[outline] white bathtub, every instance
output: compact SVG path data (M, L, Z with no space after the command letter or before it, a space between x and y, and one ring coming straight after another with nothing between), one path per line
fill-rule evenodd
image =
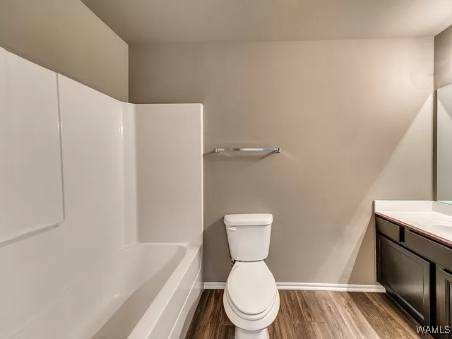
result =
M179 337L185 334L201 291L201 252L199 247L188 247L184 245L172 244L146 243L132 246L123 250L123 257L124 261L114 277L116 293L112 294L106 304L104 309L100 311L91 328L98 327L94 333L88 333L88 337L96 339L121 339L128 338L133 339Z
M28 321L23 328L9 337L15 338L33 338L116 339L179 338L185 335L198 301L201 291L201 248L188 246L183 244L159 243L142 243L126 247L118 251L113 260L108 259L109 265L95 264L91 269L65 289L48 307Z

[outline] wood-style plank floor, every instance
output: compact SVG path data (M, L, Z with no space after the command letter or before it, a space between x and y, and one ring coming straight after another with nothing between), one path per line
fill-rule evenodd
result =
M415 329L416 323L397 308L385 294L377 293L305 291L285 291L280 291L281 304L278 316L269 329L270 337L286 339L297 338L413 338L420 338ZM205 290L202 295L186 338L234 338L234 327L227 317L223 309L222 298L223 290Z

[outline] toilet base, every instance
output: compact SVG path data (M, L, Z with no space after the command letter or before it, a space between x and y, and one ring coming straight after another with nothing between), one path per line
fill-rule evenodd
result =
M269 335L268 330L267 328L257 331L248 331L240 328L236 326L235 329L235 339L269 339Z

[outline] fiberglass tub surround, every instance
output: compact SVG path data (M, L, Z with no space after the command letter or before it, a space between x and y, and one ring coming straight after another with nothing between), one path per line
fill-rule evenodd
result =
M59 167L62 174L63 198L63 222L59 210L48 212L51 228L33 229L33 220L39 220L39 214L30 214L25 225L4 235L9 239L0 246L0 264L2 268L2 287L0 297L3 306L0 311L0 338L114 338L177 337L184 332L200 292L202 213L202 106L198 104L160 105L143 105L137 113L138 106L121 102L70 79L50 71L0 49L0 84L2 97L0 112L4 117L6 107L18 107L17 115L33 118L28 109L39 106L44 91L46 101L55 102L52 113L55 118L53 131L61 132L61 158ZM172 181L187 180L192 184L184 188L192 191L192 202L185 215L185 223L177 224L171 214L171 205L161 209L160 219L152 224L137 224L137 171L151 183L160 179L160 187L145 187L148 205L157 200L161 190L167 190ZM152 174L142 173L136 165L144 155L137 151L137 142L146 142L135 129L136 115L157 117L153 120L156 143L166 143L165 154L159 154L155 144L151 147L158 161L146 163L153 169ZM164 177L166 167L181 157L177 144L189 142L194 150L184 158L184 166L189 169L183 178ZM9 78L17 76L35 86L22 86L23 95L5 96L12 83ZM179 228L179 237L160 238L146 231L146 227L155 227L154 232L163 234L168 226ZM41 206L52 202L57 195L45 196L42 188L35 194L43 200ZM184 210L185 202L167 194L166 201ZM33 175L37 178L43 165L51 165L30 162L26 169L37 171ZM190 122L191 129L174 128L181 119ZM29 144L13 145L24 158ZM7 151L2 160L8 162ZM28 95L32 89L38 95ZM146 150L146 145L140 145L140 150Z

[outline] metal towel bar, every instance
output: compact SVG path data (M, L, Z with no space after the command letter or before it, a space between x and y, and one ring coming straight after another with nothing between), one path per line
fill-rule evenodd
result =
M233 152L254 153L267 153L271 154L276 153L281 153L281 148L277 146L274 146L270 147L232 147L228 148L220 147L214 148L213 153Z

